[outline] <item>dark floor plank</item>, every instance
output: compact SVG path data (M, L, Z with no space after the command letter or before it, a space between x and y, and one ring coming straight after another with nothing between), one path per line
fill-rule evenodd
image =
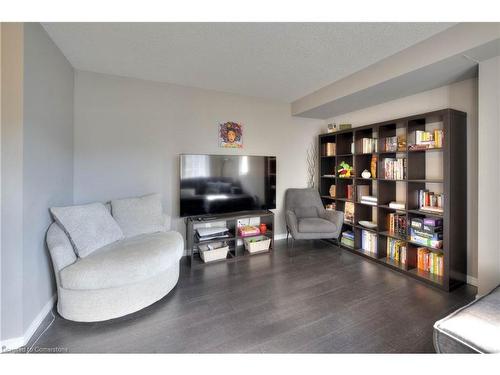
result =
M37 347L67 348L69 352L125 352L201 353L240 352L269 353L298 352L403 353L432 351L432 326L435 321L474 298L476 288L465 286L452 293L439 291L325 242L299 241L290 257L284 241L276 241L276 248L274 252L227 263L220 263L192 269L183 263L178 285L168 296L144 310L116 320L98 323L74 323L57 316L53 324L36 343Z

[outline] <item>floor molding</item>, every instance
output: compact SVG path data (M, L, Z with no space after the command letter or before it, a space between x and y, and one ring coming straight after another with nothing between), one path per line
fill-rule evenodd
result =
M466 280L467 284L477 287L478 287L478 279L475 277L467 275L467 279Z
M22 336L5 340L0 343L0 352L4 352L14 350L26 345L29 342L33 335L45 319L52 309L55 303L58 296L55 293L46 304L42 308L38 314L33 320L27 329Z

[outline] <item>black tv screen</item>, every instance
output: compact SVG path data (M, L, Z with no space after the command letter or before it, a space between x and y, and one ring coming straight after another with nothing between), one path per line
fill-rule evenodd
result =
M180 217L211 215L244 211L272 209L276 208L276 158L272 156L250 156L206 155L182 154L180 158Z

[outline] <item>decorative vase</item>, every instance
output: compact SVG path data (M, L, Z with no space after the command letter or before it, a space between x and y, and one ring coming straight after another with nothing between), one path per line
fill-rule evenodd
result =
M377 156L372 156L371 161L371 166L370 164L371 172L371 177L375 179L377 175Z
M362 178L369 179L371 177L371 173L366 169L361 173Z
M267 225L265 223L261 223L259 227L260 231L261 234L265 234L267 231Z
M336 185L331 185L329 191L329 193L331 197L335 197L336 193Z

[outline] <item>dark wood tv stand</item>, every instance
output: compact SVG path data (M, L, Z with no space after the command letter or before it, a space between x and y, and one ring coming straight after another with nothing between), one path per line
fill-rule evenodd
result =
M267 226L266 236L271 238L270 252L274 246L274 213L268 210L262 211L248 211L236 213L214 215L196 216L186 218L186 234L187 248L189 252L190 263L191 267L204 265L213 263L215 262L204 263L200 257L198 246L224 241L228 243L230 250L226 259L217 262L233 260L239 258L256 254L250 254L244 250L243 238L252 238L250 237L242 237L238 232L238 221L253 218L259 218L260 223L265 223ZM196 237L196 226L206 224L214 224L218 222L230 229L230 237L203 241L199 241Z

